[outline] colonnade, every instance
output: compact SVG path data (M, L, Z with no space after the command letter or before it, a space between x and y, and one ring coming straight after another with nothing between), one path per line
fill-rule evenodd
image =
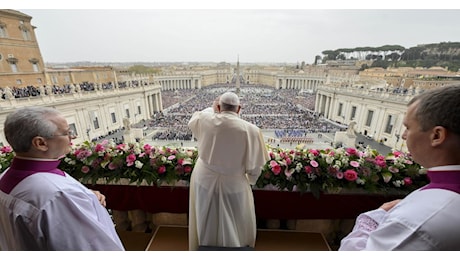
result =
M174 76L170 77L162 77L157 80L158 84L162 85L162 90L172 90L191 89L200 89L201 87L201 81L199 77L186 78Z
M276 85L276 89L293 89L306 90L310 90L314 93L316 91L319 85L323 83L323 79L298 78L278 78Z

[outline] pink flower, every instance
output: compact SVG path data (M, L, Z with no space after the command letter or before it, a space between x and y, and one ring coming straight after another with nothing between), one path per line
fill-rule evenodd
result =
M192 171L192 167L190 166L185 166L184 168L184 172L187 173L191 173Z
M309 152L315 156L318 156L320 153L318 150L314 149L310 149Z
M290 169L286 168L284 174L285 172L285 174L289 179L291 177L295 170L294 168Z
M389 166L391 167L388 167L388 170L392 173L398 173L399 171L399 169L393 166Z
M158 174L164 174L166 171L166 167L163 165L159 167L158 170Z
M404 181L404 185L407 185L408 186L412 184L412 179L410 177L406 177L402 180Z
M99 144L96 144L95 148L94 148L96 152L100 152L105 150L104 146L102 144L98 143Z
M169 160L173 160L177 157L174 155L170 155L170 157L169 155L167 159Z
M109 162L108 169L112 170L116 170L114 169L118 168L117 164L116 164L112 162L110 164Z
M336 178L339 179L343 179L344 175L344 173L339 171L339 172L336 173Z
M358 168L360 166L359 162L355 161L350 161L350 165L356 168Z
M306 166L304 167L306 174L311 174L313 172L313 168L310 166Z
M380 155L379 155L375 157L375 159L374 163L378 166L384 168L382 167L386 167L386 161L384 156Z
M276 161L272 160L270 162L270 167L272 168L278 165L279 165Z
M315 168L317 168L319 166L318 162L317 162L313 160L311 162L310 160L310 165L314 167Z
M349 181L355 181L358 177L358 175L356 171L349 169L344 172L344 178Z
M132 154L129 154L126 158L127 166L132 166L134 163L136 159L136 156L135 155L131 153Z
M356 155L357 154L357 150L354 148L346 148L346 152L350 155Z
M11 146L5 146L1 147L0 151L3 153L8 153L12 152L12 150Z
M80 149L76 151L75 150L75 155L77 159L82 160L87 158L92 155L92 151L88 150Z
M144 150L146 154L150 154L152 149L152 146L148 144L145 144L143 147Z
M81 172L82 172L86 174L87 173L91 170L90 169L88 166L84 165L83 167L82 165Z

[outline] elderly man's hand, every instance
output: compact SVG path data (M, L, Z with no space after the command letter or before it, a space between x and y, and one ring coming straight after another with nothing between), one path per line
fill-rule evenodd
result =
M380 206L380 208L386 210L384 211L389 211L391 209L402 200L400 199L396 199L398 200L395 200L385 203Z
M102 206L106 207L105 195L104 195L98 191L94 190L92 190L95 194L97 198Z

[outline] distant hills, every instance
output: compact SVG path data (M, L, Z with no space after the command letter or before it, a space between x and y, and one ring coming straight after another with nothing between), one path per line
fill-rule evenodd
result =
M442 43L424 44L419 45L407 49L399 45L386 45L379 47L367 47L345 48L334 50L326 50L321 53L325 56L315 56L315 65L320 61L324 63L329 60L367 60L371 62L363 65L361 69L365 69L371 67L380 67L384 68L391 67L428 67L438 66L446 68L450 71L458 72L460 68L460 42L440 42Z

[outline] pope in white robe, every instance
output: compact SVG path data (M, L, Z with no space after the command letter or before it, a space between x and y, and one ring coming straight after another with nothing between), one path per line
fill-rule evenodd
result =
M256 238L256 221L254 201L251 185L255 184L261 173L262 168L269 158L262 134L258 127L240 118L238 113L240 108L238 97L233 93L227 92L220 97L219 114L208 110L193 113L188 125L198 142L197 146L199 157L192 173L190 184L189 224L189 250L197 250L199 246L228 247L254 247ZM232 105L237 107L236 111L225 111L226 105Z

